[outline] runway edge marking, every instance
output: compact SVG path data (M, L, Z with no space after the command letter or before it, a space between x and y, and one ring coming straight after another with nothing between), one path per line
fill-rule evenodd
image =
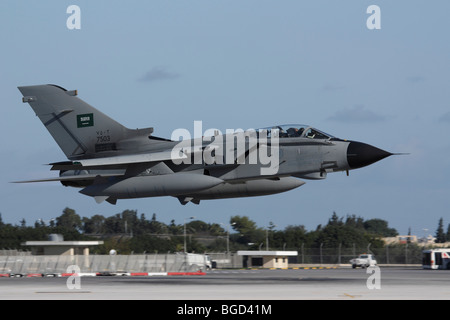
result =
M112 277L119 276L202 276L207 274L204 272L123 272L119 273L57 273L47 274L39 273L17 274L0 274L0 277L24 277L28 278L35 277L69 277L73 276L86 277L101 277L114 276Z

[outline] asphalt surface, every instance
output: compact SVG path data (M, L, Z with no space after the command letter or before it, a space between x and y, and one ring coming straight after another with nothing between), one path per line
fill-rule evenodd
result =
M107 300L197 300L256 300L260 301L269 300L416 300L439 299L450 300L450 270L425 270L418 268L381 268L376 272L368 273L366 269L337 268L339 269L259 270L212 270L201 276L144 276L124 277L116 276L41 278L0 278L0 300L90 300L94 299Z

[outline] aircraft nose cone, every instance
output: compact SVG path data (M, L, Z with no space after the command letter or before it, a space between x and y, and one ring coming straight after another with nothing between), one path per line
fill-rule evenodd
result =
M383 150L375 147L368 144L363 143L354 141L351 141L348 147L347 152L347 160L350 167L352 169L360 168L369 165L385 158L393 154Z

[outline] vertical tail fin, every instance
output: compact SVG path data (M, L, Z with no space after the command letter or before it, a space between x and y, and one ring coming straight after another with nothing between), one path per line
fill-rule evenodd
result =
M38 85L36 86L23 86L18 88L23 95L23 102L29 104L68 158L72 160L77 159L88 158L99 152L117 151L117 143L122 140L131 138L137 136L150 135L153 130L151 128L138 130L130 130L80 99L76 97L77 91L68 91L61 87L54 85Z

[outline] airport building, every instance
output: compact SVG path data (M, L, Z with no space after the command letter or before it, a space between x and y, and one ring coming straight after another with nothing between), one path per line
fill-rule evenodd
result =
M63 236L58 234L51 234L48 241L27 241L21 244L31 248L32 255L68 255L72 256L77 255L89 255L89 247L95 246L103 244L103 241L64 241Z
M260 267L263 268L288 268L288 257L298 255L298 251L239 251L236 253L240 256L243 256L243 267L246 268Z

